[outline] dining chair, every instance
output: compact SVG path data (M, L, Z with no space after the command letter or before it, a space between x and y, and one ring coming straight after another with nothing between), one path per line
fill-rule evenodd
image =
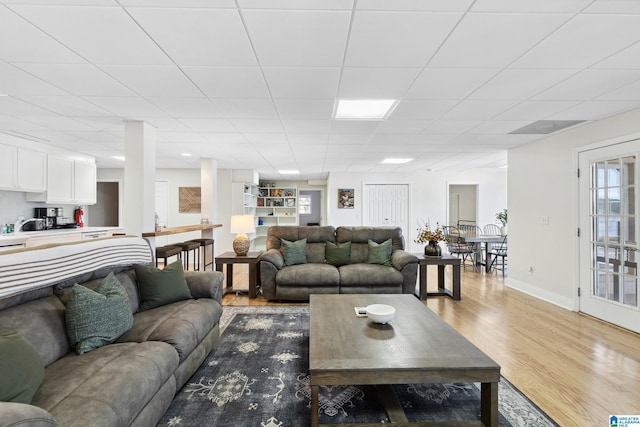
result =
M483 234L488 235L500 235L500 228L498 225L494 224L488 224L483 227Z
M504 236L502 242L497 246L489 249L488 254L490 261L489 268L486 270L502 270L503 278L505 274L507 254L507 236ZM501 265L499 269L497 262L499 257L501 260Z
M447 247L450 254L462 258L462 262L463 268L466 268L466 260L470 259L475 270L476 269L475 254L475 249L473 244L466 243L462 237L459 229L454 226L443 226L443 231L446 238L447 236Z

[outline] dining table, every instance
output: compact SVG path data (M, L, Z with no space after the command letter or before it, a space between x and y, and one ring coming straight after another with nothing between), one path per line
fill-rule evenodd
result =
M485 271L488 272L490 271L489 252L491 244L499 244L503 242L505 236L497 235L476 235L472 236L467 236L461 237L466 243L475 243L475 260L476 266L483 265L485 266ZM483 243L484 243L485 252L483 257L482 251Z

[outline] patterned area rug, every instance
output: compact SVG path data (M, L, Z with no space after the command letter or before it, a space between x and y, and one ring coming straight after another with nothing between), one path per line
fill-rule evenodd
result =
M306 426L310 424L310 393L308 367L309 323L308 307L225 307L221 321L222 337L220 344L176 396L157 426L231 426L286 427ZM416 422L480 420L480 384L464 384L415 384L394 386L395 392L410 422ZM388 419L379 400L374 386L343 386L339 387L322 387L320 391L320 423L389 423ZM499 426L558 426L503 377L499 384Z

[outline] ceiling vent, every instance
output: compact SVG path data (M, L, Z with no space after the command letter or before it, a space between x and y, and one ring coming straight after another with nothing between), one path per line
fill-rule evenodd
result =
M540 120L513 131L509 134L550 134L576 125L585 122L585 120Z

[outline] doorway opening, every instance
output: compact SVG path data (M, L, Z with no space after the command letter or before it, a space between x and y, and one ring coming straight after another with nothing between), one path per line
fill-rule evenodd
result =
M87 206L87 226L103 226L116 227L120 226L119 186L119 182L97 182L96 204Z
M448 186L449 198L449 215L448 217L449 225L456 226L460 224L477 224L477 184L452 184Z
M322 190L300 190L298 201L298 214L299 216L298 221L299 225L305 226L312 225L322 225Z

